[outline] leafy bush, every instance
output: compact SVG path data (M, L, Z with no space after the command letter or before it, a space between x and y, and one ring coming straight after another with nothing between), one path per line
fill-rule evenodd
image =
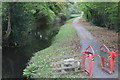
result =
M8 37L2 40L4 40L3 43L3 47L6 43L7 46L9 44L16 45L16 44L21 46L30 44L29 41L32 37L33 40L33 38L37 38L37 40L41 33L45 34L42 36L51 36L51 33L53 33L53 31L51 31L51 28L59 27L57 26L51 25L55 20L57 17L61 18L61 16L59 16L59 13L63 11L66 3L63 4L65 5L58 5L57 3L43 2L31 2L33 3L29 2L14 2L8 3L10 2L5 2L3 3L2 4L2 15L3 25L2 23L3 29L2 27L3 33L3 38L4 36L7 32L8 26L8 21L10 24L10 26L12 30L8 30L10 31L10 35L6 36ZM8 17L10 17L10 21L9 22ZM64 14L66 13L65 11ZM62 18L61 20L63 21ZM10 16L9 14L10 12ZM65 15L64 17L66 17Z
M109 29L113 29L117 31L119 31L119 25L118 24L119 20L117 19L119 19L118 14L118 8L119 6L117 2L84 2L82 3L78 3L79 7L80 10L84 11L84 17L86 20L91 22L98 26L107 27Z

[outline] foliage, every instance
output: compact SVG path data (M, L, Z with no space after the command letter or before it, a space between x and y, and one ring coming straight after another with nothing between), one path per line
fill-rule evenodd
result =
M117 31L119 31L118 18L119 20L118 13L118 3L116 2L84 2L82 3L78 3L79 7L79 9L83 11L84 13L84 17L86 20L91 22L98 26L107 27L109 29L113 29Z
M35 73L37 69L35 65L36 64L30 64L32 65L28 66L28 69L25 69L23 73L24 75L24 76L28 77L32 76L32 73ZM31 74L31 75L30 76L30 74Z
M36 53L35 54L31 59L28 66L24 69L23 75L26 77L35 78L59 78L59 76L52 75L51 68L52 68L51 63L53 60L52 61L51 57L60 56L62 56L68 54L72 53L70 52L76 53L72 51L74 50L73 47L75 47L74 43L71 43L77 40L76 39L77 37L75 29L72 27L70 22L68 20L68 23L62 26L60 29L59 33L55 36L54 41L53 41L51 46L47 48ZM64 76L60 76L64 78L67 77L65 78L80 77L78 78L85 77L81 75L83 74L81 74L77 75L73 75L69 76L69 75ZM32 72L31 69L31 68L34 69L34 67L36 67L35 69L38 69L33 71L35 71L36 72ZM79 41L78 42L79 44ZM71 45L73 46L70 46Z
M51 29L52 28L59 27L57 26L52 25L56 19L56 18L60 18L62 17L58 14L61 13L63 11L66 3L62 4L53 3L47 2L38 2L40 3L34 2L10 2L12 3L7 2L3 2L2 5L2 22L3 29L2 27L3 32L3 36L7 33L8 25L8 18L10 15L10 21L11 29L12 29L11 31L9 30L11 32L7 39L5 38L3 42L3 47L6 43L6 45L12 45L16 46L21 45L21 46L30 44L31 43L30 39L33 38L40 39L39 35L50 37L53 32ZM66 14L67 13L65 11L62 16L67 17L63 15ZM8 14L10 13L11 15ZM65 21L64 19L63 22Z

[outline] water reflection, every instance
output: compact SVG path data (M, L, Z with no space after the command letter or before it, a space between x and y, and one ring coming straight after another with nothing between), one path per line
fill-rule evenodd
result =
M2 70L2 74L3 78L19 78L23 77L22 74L24 68L26 67L27 63L31 56L33 56L34 53L47 47L50 46L51 39L47 39L49 38L47 36L43 37L44 36L40 35L41 38L38 39L34 37L33 39L33 37L28 41L29 43L30 44L18 47L17 46L15 47L5 47L3 48L2 59L3 57L2 62L3 60L2 65L3 69Z

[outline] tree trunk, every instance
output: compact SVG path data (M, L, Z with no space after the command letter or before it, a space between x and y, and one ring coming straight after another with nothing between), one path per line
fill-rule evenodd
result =
M3 40L6 40L9 36L11 33L11 7L9 2L9 6L10 6L8 13L9 11L8 16L8 25L7 30L5 35L3 35Z

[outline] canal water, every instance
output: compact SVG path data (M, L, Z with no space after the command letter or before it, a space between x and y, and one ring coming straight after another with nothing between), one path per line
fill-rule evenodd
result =
M65 23L66 19L63 20L63 19L58 20L60 19L56 20L55 21L52 25L51 23L52 28L51 31L52 29L51 33L53 34L49 34L45 33L42 29L41 31L38 29L28 34L30 35L27 36L27 40L23 39L25 41L20 41L25 43L22 44L26 43L27 44L20 46L22 45L17 44L19 45L15 44L15 46L11 46L5 45L7 46L2 47L2 78L21 78L25 77L23 75L23 71L26 67L27 66L29 61L32 56L34 56L34 53L46 48L50 46L52 41L52 38L57 34L59 30L59 26L63 25ZM4 42L3 40L2 45ZM6 42L9 43L9 41ZM56 27L53 27L54 26ZM40 34L37 34L38 33Z
M5 78L23 78L23 74L22 76L23 70L27 65L27 64L29 61L31 57L36 52L46 48L47 47L51 45L51 41L52 37L51 39L47 38L47 35L46 37L42 37L42 35L40 35L39 38L34 37L30 38L28 42L30 43L27 45L22 46L18 46L14 47L16 46L11 46L3 47L2 50L2 77Z

